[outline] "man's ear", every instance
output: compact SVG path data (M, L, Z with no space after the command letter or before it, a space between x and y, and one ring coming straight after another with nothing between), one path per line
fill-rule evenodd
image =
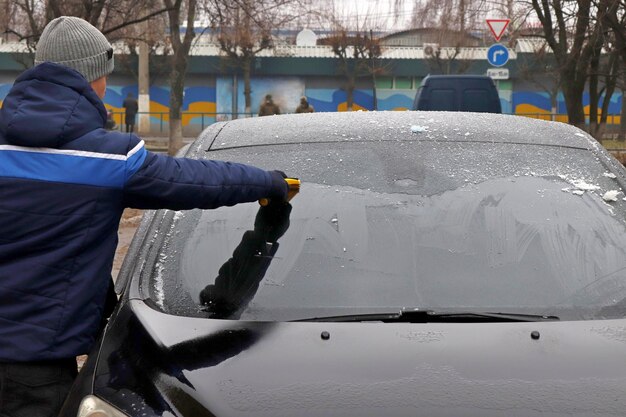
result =
M95 80L90 83L91 87L101 100L103 99L106 93L107 79L106 75Z

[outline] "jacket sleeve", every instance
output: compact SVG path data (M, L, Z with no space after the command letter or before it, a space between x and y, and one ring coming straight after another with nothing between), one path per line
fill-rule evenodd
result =
M275 192L269 172L249 165L211 160L195 160L184 158L176 158L147 151L143 146L143 140L138 151L127 159L127 178L124 189L124 207L144 209L165 209L180 210L197 208L208 209L255 201L264 197L271 197Z

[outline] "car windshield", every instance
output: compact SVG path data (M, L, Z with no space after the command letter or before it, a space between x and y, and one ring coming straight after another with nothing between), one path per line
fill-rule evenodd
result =
M482 142L347 141L329 144L288 144L223 150L205 153L206 158L243 162L268 169L279 167L302 179L302 188L288 209L272 214L281 225L273 235L255 233L264 228L260 204L254 203L216 209L166 213L163 239L147 287L150 296L163 311L178 315L268 321L382 312L414 308L450 311L481 311L555 315L569 320L623 317L626 313L626 206L620 193L615 201L607 201L620 187L615 176L589 151L565 147Z

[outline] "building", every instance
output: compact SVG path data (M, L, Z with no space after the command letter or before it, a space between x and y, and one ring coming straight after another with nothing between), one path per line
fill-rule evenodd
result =
M251 82L252 113L245 114L242 76L240 69L229 66L218 46L206 38L196 43L192 51L186 82L183 109L183 124L187 134L194 135L212 122L238 117L249 117L255 115L265 95L271 93L284 114L295 111L301 96L305 95L317 111L347 111L345 80L340 74L339 63L330 46L304 42L299 45L292 42L279 42L274 49L261 51L254 60ZM377 70L378 76L364 75L357 81L353 110L409 110L421 80L428 74L449 73L486 74L491 67L487 60L488 47L495 42L483 33L471 34L462 39L454 32L443 32L433 29L414 29L381 37L382 53L372 64ZM509 61L504 65L509 75L497 81L503 112L560 120L566 120L565 106L561 95L542 90L539 85L550 85L549 75L539 82L533 79L534 52L544 44L541 38L518 38L509 49ZM136 56L123 53L124 47L119 47L116 53L116 70L111 76L104 101L107 108L116 114L117 122L121 124L122 103L128 92L138 95L137 82L133 75L137 66ZM150 100L151 127L154 132L166 132L169 118L169 88L163 55L152 56L152 67L156 69L151 75ZM32 57L22 43L0 43L0 104L18 74L32 63ZM616 116L610 118L609 123L618 124L623 97L620 92L612 97L609 113Z

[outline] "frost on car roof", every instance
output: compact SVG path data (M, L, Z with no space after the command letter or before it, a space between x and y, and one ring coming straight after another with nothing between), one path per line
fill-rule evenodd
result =
M563 123L551 122L511 115L476 113L395 111L373 112L357 112L298 114L240 119L220 124L219 133L215 136L215 127L209 132L205 132L200 136L201 148L215 150L234 147L307 142L372 141L384 140L393 141L453 141L526 143L572 147L586 149L594 149L598 147L597 142L587 134L574 127Z

